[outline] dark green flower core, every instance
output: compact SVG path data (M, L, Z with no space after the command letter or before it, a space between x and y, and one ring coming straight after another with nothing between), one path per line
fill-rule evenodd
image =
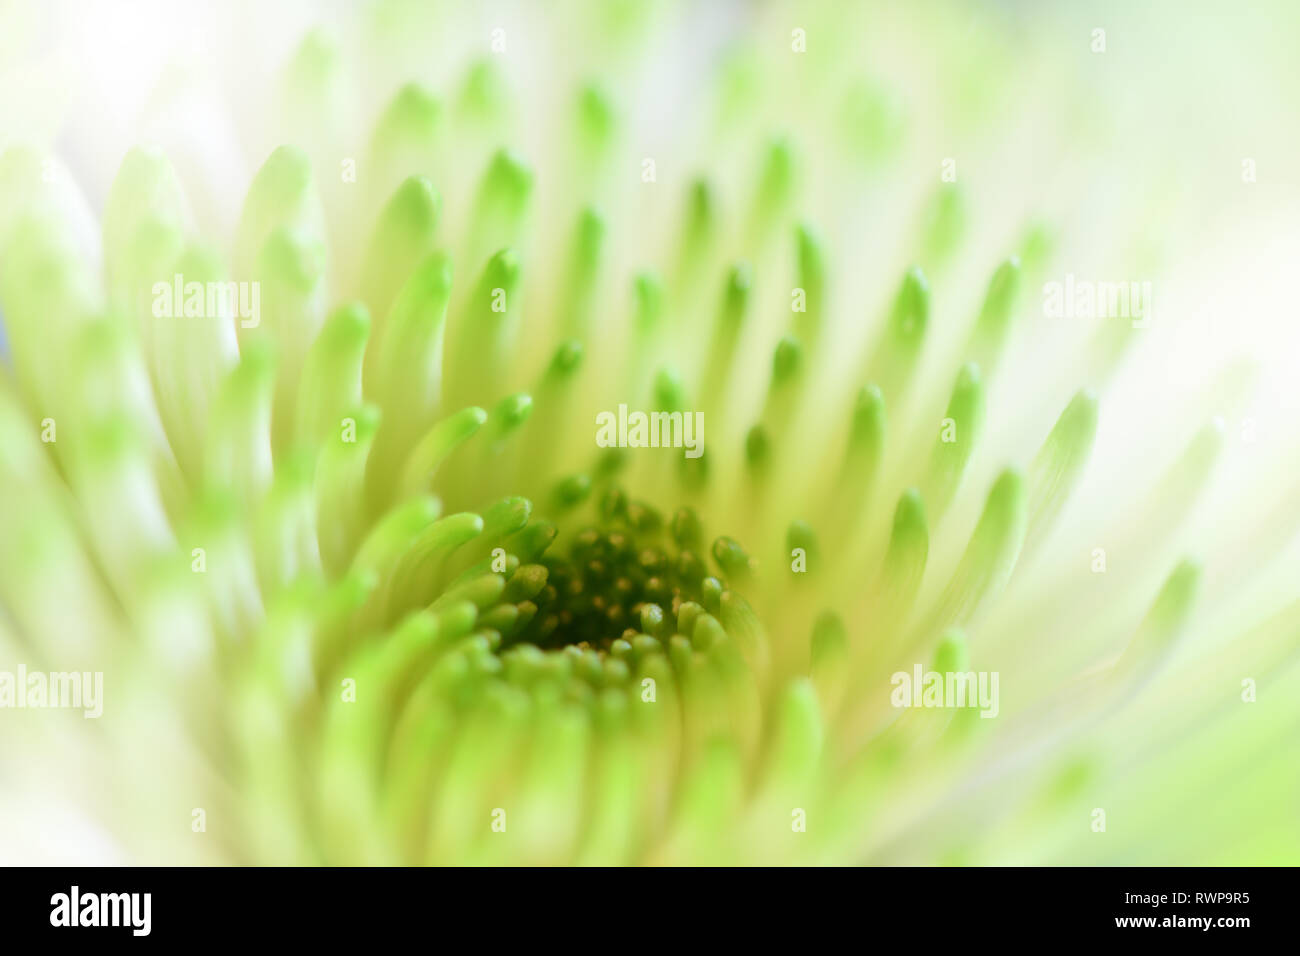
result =
M570 646L612 653L617 657L639 656L660 648L673 637L683 606L702 608L716 604L726 586L722 578L711 576L700 551L703 531L693 511L683 508L667 523L658 511L642 503L628 501L622 490L612 486L601 500L599 522L576 533L565 555L547 555L538 562L547 570L547 584L534 598L538 611L530 623L516 632L511 643L531 643L546 649Z

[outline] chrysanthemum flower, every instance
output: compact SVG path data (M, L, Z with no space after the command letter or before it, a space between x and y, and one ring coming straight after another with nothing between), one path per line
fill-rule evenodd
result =
M1179 378L1161 363L1179 337L1204 333L1192 293L1136 318L1051 317L1039 291L1068 274L1178 289L1199 261L1151 195L1146 163L1114 164L1125 124L1106 130L1090 107L1123 102L1086 70L1127 63L1067 17L1032 24L934 7L779 4L712 20L701 9L623 3L450 12L382 2L328 29L249 19L235 60L198 25L188 35L130 20L154 42L205 50L232 78L211 105L202 64L152 88L125 154L88 153L123 136L85 121L60 140L38 117L0 140L0 304L9 358L0 393L0 672L103 673L101 716L13 705L0 711L0 853L15 860L241 863L626 864L916 862L1275 862L1297 853L1294 569L1286 423L1274 417L1266 454L1245 461L1261 368L1220 354ZM699 421L698 447L646 447L620 423L611 449L599 429L631 414L681 433ZM922 695L930 674L972 676L968 706ZM1041 42L1079 63L1025 54Z

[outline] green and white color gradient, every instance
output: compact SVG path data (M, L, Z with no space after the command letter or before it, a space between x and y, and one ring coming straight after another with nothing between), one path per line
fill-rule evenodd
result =
M1294 5L784 2L0 3L0 862L222 864L1275 864L1300 862L1300 446L1295 271L1300 213ZM619 408L704 415L702 457L674 448L598 447L596 417ZM997 708L895 707L895 673L996 674ZM1066 283L1147 284L1144 320L1054 313L1045 290ZM3 676L25 673L102 673L102 715L41 705ZM158 308L174 277L258 290L256 322L232 307Z

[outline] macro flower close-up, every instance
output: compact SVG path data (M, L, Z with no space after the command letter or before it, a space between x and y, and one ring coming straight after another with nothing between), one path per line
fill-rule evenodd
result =
M1278 3L780 2L90 2L0 2L0 863L13 865L500 866L1271 866L1300 864L1300 389L1300 330L1292 287L1300 244L1295 5Z

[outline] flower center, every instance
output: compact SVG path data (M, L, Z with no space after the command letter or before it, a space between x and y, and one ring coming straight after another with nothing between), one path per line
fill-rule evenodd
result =
M602 508L609 519L604 527L590 527L575 535L566 555L543 557L540 562L548 568L548 585L535 597L539 610L530 624L510 641L531 643L548 650L571 645L605 651L618 639L631 639L642 632L663 640L671 636L680 606L687 601L702 603L705 590L722 589L697 551L698 526L690 512L681 512L667 530L656 513L636 505L625 505L618 499Z

